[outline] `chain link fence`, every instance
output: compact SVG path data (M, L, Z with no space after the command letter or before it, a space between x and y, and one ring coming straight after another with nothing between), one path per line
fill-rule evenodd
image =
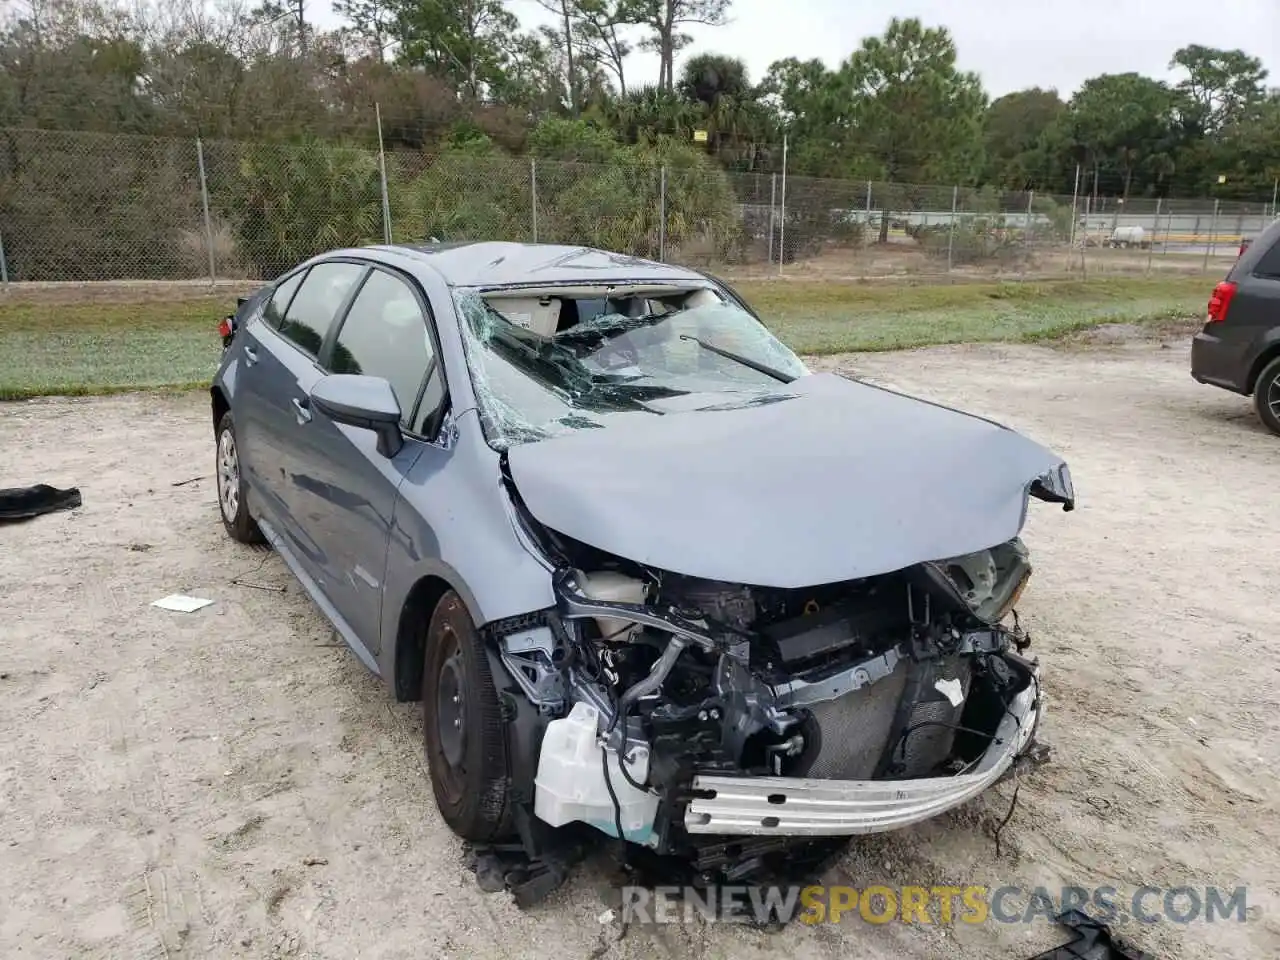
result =
M329 143L292 144L185 140L3 128L0 132L0 277L1 281L251 280L272 278L308 256L334 248L372 243L494 239L586 245L745 276L779 274L841 278L964 276L1019 278L1219 270L1278 214L1274 203L1232 203L1210 199L1128 199L1061 196L980 188L804 178L780 173L726 173L711 162L655 167L632 158L606 165L519 158L460 148L436 154L371 150Z

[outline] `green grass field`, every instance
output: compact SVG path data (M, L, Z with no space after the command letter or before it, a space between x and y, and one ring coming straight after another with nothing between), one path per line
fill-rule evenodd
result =
M801 354L827 354L865 350L888 350L944 343L1042 340L1061 337L1105 323L1151 324L1200 315L1213 285L1208 278L1180 277L1004 284L915 285L819 281L771 281L742 283L736 286L784 341ZM0 399L18 399L42 395L95 394L157 388L181 389L207 386L221 354L215 324L234 305L234 296L217 298L81 303L0 302Z

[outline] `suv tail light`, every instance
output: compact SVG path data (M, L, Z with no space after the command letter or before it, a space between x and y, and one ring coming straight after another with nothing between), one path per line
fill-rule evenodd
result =
M1221 322L1225 320L1231 302L1237 289L1236 283L1229 281L1223 281L1216 286L1208 302L1208 322Z

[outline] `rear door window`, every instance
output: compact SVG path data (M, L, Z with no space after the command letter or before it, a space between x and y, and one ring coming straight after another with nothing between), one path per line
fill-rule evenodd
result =
M286 311L280 333L312 356L318 357L327 334L340 310L347 300L356 282L366 269L363 265L347 262L321 262L310 269Z
M410 427L420 388L434 363L435 349L421 303L407 282L383 270L374 269L355 297L335 340L329 366L333 374L358 374L381 377L389 382L400 406L404 426Z

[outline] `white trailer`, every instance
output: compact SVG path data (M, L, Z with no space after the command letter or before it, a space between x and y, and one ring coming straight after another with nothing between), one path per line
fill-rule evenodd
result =
M1114 248L1127 248L1132 247L1147 248L1150 244L1143 226L1116 226L1107 242L1107 246Z

